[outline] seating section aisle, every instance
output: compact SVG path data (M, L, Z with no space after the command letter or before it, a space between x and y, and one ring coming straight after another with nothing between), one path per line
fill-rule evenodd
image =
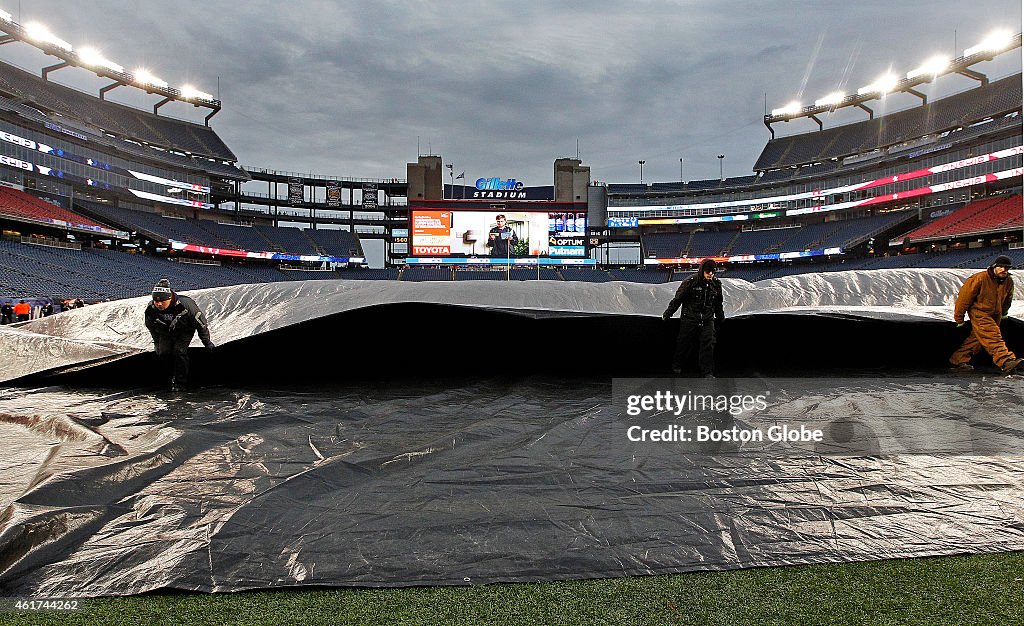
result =
M316 230L308 229L303 231L325 255L340 257L363 257L362 248L354 233L345 230L321 228Z

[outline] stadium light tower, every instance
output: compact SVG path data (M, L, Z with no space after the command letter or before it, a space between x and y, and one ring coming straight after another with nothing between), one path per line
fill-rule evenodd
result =
M454 174L453 172L454 164L449 162L446 166L449 170L450 178L451 180L450 189L452 195L450 199L454 199Z
M835 92L814 101L813 106L796 107L791 104L771 111L764 116L764 123L774 140L775 133L772 123L787 122L800 118L807 118L816 122L820 130L824 127L817 114L835 111L840 108L857 107L868 113L870 119L874 118L874 111L866 105L869 101L884 99L889 93L902 92L919 97L924 105L928 103L927 95L914 88L932 82L945 75L959 74L978 81L983 85L988 84L988 77L972 68L975 64L991 60L999 55L1021 47L1022 33L1005 30L998 30L985 37L980 43L965 50L962 56L950 59L949 55L934 56L908 72L897 75L891 72L852 93Z
M644 181L643 174L643 167L646 162L645 160L639 160L638 162L640 169L640 182L642 185Z
M179 89L143 70L127 73L124 67L106 58L96 50L88 47L76 48L70 43L53 34L45 25L35 22L19 24L10 13L0 9L0 45L16 41L28 43L48 55L60 59L59 63L42 68L41 75L45 80L50 72L71 66L85 68L101 77L108 78L114 81L98 91L99 98L104 99L107 92L122 86L132 86L143 90L148 93L163 96L163 100L153 106L153 113L157 115L160 107L175 100L211 110L204 120L208 127L210 119L221 110L221 102L210 94L188 86Z
M724 181L724 162L725 154L720 154L716 157L719 159L720 167L720 180Z

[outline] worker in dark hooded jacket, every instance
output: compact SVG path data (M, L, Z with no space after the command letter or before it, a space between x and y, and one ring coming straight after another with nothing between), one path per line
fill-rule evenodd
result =
M207 321L202 312L191 298L175 293L170 287L168 279L161 279L153 289L152 300L145 310L145 323L153 338L156 353L173 371L171 385L173 390L182 390L187 386L189 370L188 347L197 331L204 346L212 350L215 346L211 339Z
M1000 255L986 270L976 273L967 279L959 292L954 308L954 320L959 327L965 324L965 314L969 316L972 331L948 361L957 369L964 370L973 369L970 363L972 357L984 349L1003 373L1010 373L1021 366L1022 360L1009 350L1001 334L1000 323L1007 315L1013 299L1014 284L1009 272L1012 262L1008 256Z
M673 374L681 374L684 366L689 362L695 343L699 345L698 356L698 364L702 376L710 378L714 378L714 352L718 324L724 319L722 282L714 276L718 266L713 259L704 259L697 272L682 282L662 316L664 320L670 319L677 309L681 309L680 327L672 363Z

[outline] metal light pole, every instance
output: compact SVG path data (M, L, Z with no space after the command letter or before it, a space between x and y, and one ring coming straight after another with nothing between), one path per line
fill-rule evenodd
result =
M720 154L717 158L719 159L720 165L720 180L724 181L724 174L723 163L725 156L724 154Z
M640 167L640 182L642 185L644 181L643 176L643 167L646 162L645 160L639 160L638 163Z
M454 199L454 175L453 171L454 165L450 163L446 165L449 170L451 180L451 184L450 189L452 194L451 199Z
M684 160L681 156L679 160L680 166L680 183L683 183L684 179L683 174L683 164Z

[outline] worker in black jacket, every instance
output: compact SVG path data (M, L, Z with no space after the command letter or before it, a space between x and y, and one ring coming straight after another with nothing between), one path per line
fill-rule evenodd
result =
M154 288L151 302L145 309L145 323L153 338L156 353L173 371L171 382L172 390L182 390L187 386L189 369L188 347L197 331L205 348L212 350L215 346L211 339L206 319L202 312L191 298L177 294L171 290L168 279L161 279Z
M689 362L695 342L699 344L698 363L701 374L707 378L714 378L714 352L718 324L724 319L722 282L714 276L718 266L713 259L703 259L697 273L683 281L662 316L664 320L669 320L677 308L681 308L680 327L672 363L673 374L680 375L685 364Z

